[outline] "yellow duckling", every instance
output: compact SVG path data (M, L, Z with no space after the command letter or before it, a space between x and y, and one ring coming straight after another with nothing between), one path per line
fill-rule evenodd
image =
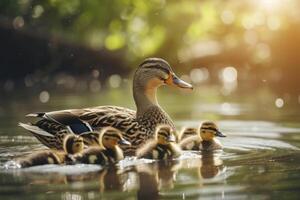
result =
M222 134L219 130L217 126L214 122L206 121L207 122L203 122L200 128L200 136L199 134L195 136L188 137L184 139L179 143L180 147L184 150L203 150L210 151L219 149L223 149L221 144L215 137L215 136L222 137L226 137L226 135Z
M175 158L179 157L181 154L181 150L179 146L175 143L176 139L175 138L175 132L170 126L166 125L161 125L156 127L155 137L154 139L149 141L142 147L137 150L136 156L139 158L157 159L160 160Z
M189 137L193 136L198 135L198 131L197 128L193 128L189 127L185 128L186 127L182 128L181 133L180 131L178 138L179 136L178 141L181 141L186 138Z
M101 143L97 146L93 146L87 149L86 149L81 153L76 155L75 159L80 163L91 164L98 164L102 165L111 164L119 161L123 159L124 157L123 152L119 146L117 145L119 144L128 145L132 145L128 141L124 139L120 131L119 130L112 127L105 127L107 128L103 128L99 135L99 139L94 141L101 141Z
M84 146L83 140L80 136L72 135L68 135L64 138L63 143L63 145L64 151L50 150L46 150L41 152L35 153L29 155L23 159L20 159L16 161L22 168L24 167L39 166L37 165L54 164L73 163L74 159L73 160L73 155L78 153L82 151Z

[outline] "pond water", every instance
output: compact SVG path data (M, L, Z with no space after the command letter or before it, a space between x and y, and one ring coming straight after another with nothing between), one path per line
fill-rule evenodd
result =
M50 92L50 101L42 104L39 100L39 92L17 92L13 94L8 94L0 100L0 199L46 199L58 199L71 200L94 199L274 199L297 199L300 194L300 120L299 104L277 108L274 104L273 99L270 95L265 97L265 101L261 102L259 94L254 97L236 94L231 97L222 97L214 88L199 88L192 93L183 93L172 90L164 89L160 91L159 98L161 105L171 115L179 129L184 126L198 126L202 120L214 120L228 137L219 139L224 147L223 151L211 153L185 152L183 156L176 160L161 162L153 162L149 160L137 160L133 158L127 158L113 168L104 168L94 165L59 166L52 165L41 166L25 169L7 169L7 161L23 156L32 151L36 151L46 148L27 132L16 125L20 121L26 122L24 115L34 111L47 111L109 104L135 108L127 87L97 94L82 94Z

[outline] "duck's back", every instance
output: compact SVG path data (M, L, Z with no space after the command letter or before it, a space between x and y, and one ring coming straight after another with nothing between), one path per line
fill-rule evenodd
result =
M46 131L50 135L40 134L36 134L35 131L30 131L44 144L50 148L54 148L62 150L63 137L67 134L73 133L78 134L90 131L99 131L104 127L111 126L121 131L125 139L131 142L131 146L121 146L125 155L133 155L136 149L148 139L153 137L156 126L160 124L167 124L174 128L174 124L170 118L160 107L156 106L151 107L141 116L137 117L135 111L130 109L114 106L101 106L90 108L57 111L46 113L39 113L34 116L42 118L33 125L36 126L43 131Z

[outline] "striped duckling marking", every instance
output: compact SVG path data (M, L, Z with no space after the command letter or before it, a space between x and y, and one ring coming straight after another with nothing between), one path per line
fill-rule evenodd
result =
M188 137L184 139L179 143L180 147L184 150L205 150L209 151L213 150L222 149L222 145L221 144L215 137L225 137L227 136L220 132L217 126L214 122L209 121L205 121L201 125L197 135L195 136Z
M105 127L107 128L103 128L99 135L98 141L101 143L97 146L93 146L86 149L81 153L76 156L77 163L78 162L88 164L98 164L102 165L111 164L119 161L123 159L124 157L123 152L119 146L119 144L128 145L130 145L130 142L129 142L123 138L122 133L118 130L112 127Z
M153 140L149 140L145 145L137 150L137 152L136 156L139 158L144 158L161 160L175 158L179 157L181 154L181 150L175 141L176 141L175 136L175 132L170 126L166 125L160 125L156 127L155 137Z
M186 138L189 137L193 136L198 135L198 131L197 128L188 127L184 127L179 134L179 141L181 141Z
M84 141L84 144L89 147L94 146L99 146L101 145L100 138L100 132L86 132L79 135L83 138Z
M72 135L68 135L64 138L63 143L63 145L64 151L50 150L46 150L41 152L33 153L29 155L22 159L17 160L17 162L22 168L27 167L42 165L49 164L57 164L72 163L73 161L73 155L78 153L82 151L84 146L83 141L83 140L80 136Z

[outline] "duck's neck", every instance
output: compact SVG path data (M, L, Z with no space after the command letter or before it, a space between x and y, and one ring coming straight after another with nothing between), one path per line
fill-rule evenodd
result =
M157 88L158 87L154 87L148 86L148 87L136 85L134 85L133 88L133 94L135 102L137 109L137 118L142 117L143 115L150 107L155 106L159 107L156 96Z

